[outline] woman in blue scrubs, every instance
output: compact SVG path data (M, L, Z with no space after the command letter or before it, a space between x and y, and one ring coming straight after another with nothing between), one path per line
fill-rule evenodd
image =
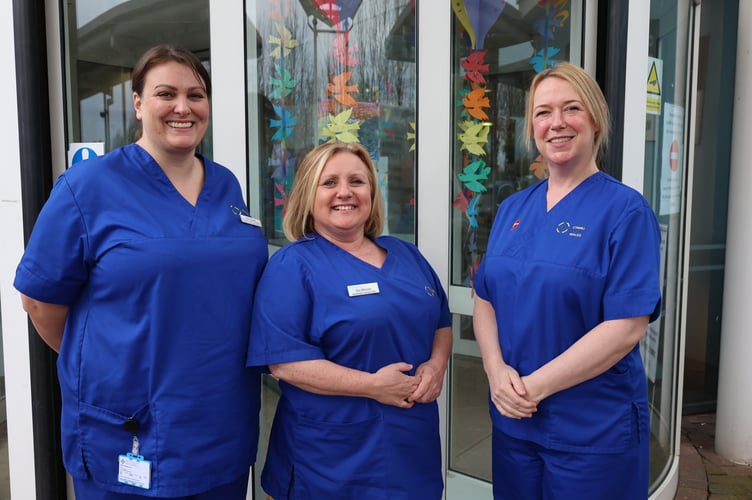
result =
M255 285L267 260L267 243L256 221L247 214L239 182L229 170L195 151L207 130L210 109L211 81L201 61L187 50L160 45L145 52L132 72L133 103L143 131L137 142L74 165L59 177L37 221L13 282L22 295L23 304L42 339L59 354L57 364L62 396L62 442L64 463L73 480L76 497L88 500L109 500L151 497L202 500L245 499L250 467L256 459L260 397L259 376L244 367Z
M317 147L301 162L292 189L283 225L286 236L292 243L273 254L260 281L254 307L248 358L249 366L267 366L280 381L281 395L273 423L261 485L275 499L441 499L443 488L437 398L441 392L452 339L447 298L438 277L414 245L390 236L381 236L384 212L375 169L367 151L358 144L329 143Z
M660 231L655 214L642 195L599 170L596 160L609 135L607 104L596 82L583 70L566 62L539 73L531 83L526 112L526 140L532 137L549 171L549 178L507 198L496 213L486 253L475 277L474 329L490 387L490 409L493 426L493 486L495 499L566 499L573 498L644 499L648 495L649 427L646 379L638 345L648 326L660 313L659 255Z

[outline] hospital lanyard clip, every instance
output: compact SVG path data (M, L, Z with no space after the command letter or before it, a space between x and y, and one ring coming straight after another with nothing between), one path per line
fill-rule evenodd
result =
M238 207L234 205L230 205L231 210L234 215L239 216L241 222L258 227L261 227L262 225L260 220L253 217L244 209Z
M119 455L118 482L144 489L149 489L151 485L151 461L145 459L140 454L140 443L137 434L139 425L137 420L132 418L128 418L123 425L125 429L133 435L131 452L124 455Z

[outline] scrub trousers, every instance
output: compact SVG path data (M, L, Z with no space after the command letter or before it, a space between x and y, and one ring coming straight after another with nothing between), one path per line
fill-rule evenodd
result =
M212 489L198 494L178 497L149 497L137 494L123 493L114 492L103 489L92 481L88 480L74 480L74 491L77 500L144 500L156 498L158 499L181 500L245 500L248 486L249 474L245 474L230 483L218 486Z
M589 453L551 450L532 442L511 437L494 428L492 435L493 500L551 500L574 499L643 500L648 499L649 465L649 440L645 437L622 453Z

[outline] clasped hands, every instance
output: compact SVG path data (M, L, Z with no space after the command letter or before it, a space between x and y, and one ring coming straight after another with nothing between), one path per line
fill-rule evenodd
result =
M488 374L491 399L497 410L504 416L515 419L530 418L537 410L538 403L543 399L537 390L532 374L522 378L515 369L503 363L494 367L493 371Z
M399 362L384 366L373 374L375 385L375 393L373 398L382 403L404 408L410 408L416 403L428 403L434 401L439 395L442 389L444 376L444 370L430 360L418 366L414 375L405 374L413 369L413 365L403 362Z

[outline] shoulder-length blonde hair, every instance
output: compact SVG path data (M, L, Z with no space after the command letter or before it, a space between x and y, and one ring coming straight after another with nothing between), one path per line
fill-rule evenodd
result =
M566 62L559 62L554 66L546 69L535 76L532 81L528 92L523 139L528 149L532 148L534 134L532 120L534 108L534 94L543 80L554 77L559 78L571 84L580 97L597 130L594 135L593 151L597 162L599 161L607 145L610 132L610 121L607 103L598 83L583 69L573 64Z
M348 153L355 155L366 165L368 173L368 180L371 187L371 213L365 224L364 231L366 236L375 237L381 234L384 224L384 207L379 186L375 167L366 149L358 144L335 142L319 145L309 152L300 163L294 179L283 222L283 230L288 240L296 241L307 234L315 232L314 222L312 214L318 185L323 170L327 163L335 154Z

